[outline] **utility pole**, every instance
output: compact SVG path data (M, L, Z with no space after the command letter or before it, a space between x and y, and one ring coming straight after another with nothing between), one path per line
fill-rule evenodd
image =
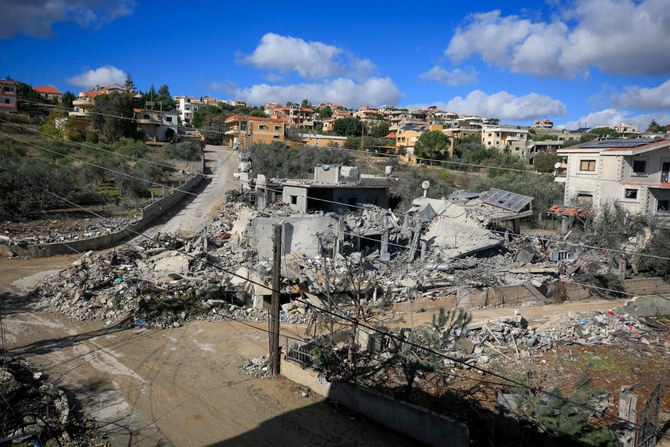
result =
M362 126L361 145L360 150L363 151L364 149L364 138L365 126L365 122L362 121Z
M280 323L279 318L280 296L279 290L280 288L280 277L282 249L281 251L282 239L281 237L282 227L279 223L273 226L273 273L272 288L271 311L269 326L269 371L270 375L279 375L279 329Z

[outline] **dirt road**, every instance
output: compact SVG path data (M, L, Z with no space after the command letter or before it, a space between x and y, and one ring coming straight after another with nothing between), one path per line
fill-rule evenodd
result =
M297 386L282 379L260 379L238 374L237 369L245 359L266 354L268 341L265 332L230 322L192 322L180 328L165 330L126 329L103 326L96 322L74 322L59 314L29 311L25 298L19 298L21 290L32 285L42 272L64 268L74 257L0 261L0 290L3 306L3 319L8 347L14 355L22 355L49 375L51 381L73 393L86 410L98 419L110 436L113 445L153 446L250 445L412 445L416 443L396 435L387 429L340 410L325 400L311 395L304 397Z
M158 233L180 234L184 236L193 236L199 234L225 199L225 192L235 187L233 173L237 172L239 161L237 153L228 147L222 146L207 145L204 150L206 165L211 174L194 192L196 196L188 196L174 212L170 212L161 218L159 222L143 233L150 237Z

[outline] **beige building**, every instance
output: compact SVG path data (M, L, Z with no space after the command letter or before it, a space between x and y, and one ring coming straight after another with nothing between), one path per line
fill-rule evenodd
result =
M310 134L302 134L302 143L308 145L326 147L343 147L347 139L347 137L309 133Z
M231 146L235 148L245 148L254 143L260 143L269 144L276 141L285 142L286 123L279 119L256 117L245 115L235 115L226 119L225 123L231 125L232 129L224 133L231 137Z
M481 132L481 136L482 144L487 148L509 149L514 154L524 158L528 156L527 152L528 130L524 129L508 127L484 127Z
M670 140L626 139L615 139L588 143L568 148L558 150L557 155L565 157L566 169L565 175L557 175L556 182L565 182L564 204L580 203L590 205L596 210L613 202L618 202L628 211L645 215L657 215L670 217L670 153Z
M544 119L546 120L536 120L533 125L533 128L537 128L536 129L540 128L545 129L549 129L553 128L553 121L548 120Z
M0 80L0 113L17 113L17 106L18 82L11 80Z
M615 130L624 137L630 137L639 136L640 134L638 127L627 123L621 123L613 127L614 131Z
M62 93L54 87L50 86L40 86L32 89L37 93L43 98L48 101L53 101L55 98L59 104L62 103Z

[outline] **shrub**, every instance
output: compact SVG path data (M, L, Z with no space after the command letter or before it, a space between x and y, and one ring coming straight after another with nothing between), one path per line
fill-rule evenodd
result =
M191 141L187 141L185 142L169 144L161 148L161 154L164 158L169 159L194 160L198 160L201 158L202 152L200 145Z

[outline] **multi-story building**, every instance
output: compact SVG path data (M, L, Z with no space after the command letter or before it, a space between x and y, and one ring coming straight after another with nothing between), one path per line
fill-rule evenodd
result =
M390 131L399 131L402 127L409 126L420 126L426 124L426 112L421 109L413 109L409 111L405 110L396 110L391 112L391 122Z
M80 91L77 99L73 100L73 106L74 110L68 114L71 116L78 117L88 117L90 112L94 106L96 97L105 94L100 91Z
M272 115L272 110L285 107L284 105L273 101L274 102L269 102L264 105L264 113L268 115Z
M621 123L613 127L614 130L618 132L621 136L626 137L635 137L640 135L640 133L637 126L625 123Z
M246 101L233 99L230 103L233 107L239 106L243 107L247 107L247 103Z
M177 101L177 112L182 124L192 124L193 116L200 108L207 106L217 106L220 101L209 97L205 97L201 100L197 98L186 96L175 96L175 100Z
M32 89L37 93L44 99L51 102L55 99L57 100L59 104L62 103L62 94L59 90L54 87L50 86L40 86Z
M414 151L416 143L421 135L426 132L426 126L410 125L401 128L395 133L396 145L396 152L401 154L403 160L410 162L415 162L416 158Z
M296 104L294 104L289 107L282 107L271 110L271 117L284 120L289 126L297 128L310 129L314 129L314 121L315 113L313 109L308 108L304 108Z
M552 129L554 124L553 121L548 120L544 119L546 120L536 120L533 125L533 128L539 129L537 128L546 129Z
M254 143L260 143L269 144L276 141L286 142L286 122L280 119L256 117L245 115L236 115L226 119L225 123L230 125L233 128L225 133L231 137L231 145L235 148L245 148Z
M523 158L527 158L527 152L528 130L524 129L509 127L503 127L498 126L494 127L483 127L481 133L482 144L487 148L509 149L513 153Z
M663 217L666 222L670 221L670 140L628 139L613 139L593 142L558 150L557 154L565 158L566 170L565 175L557 175L555 181L565 183L564 204L586 204L597 210L616 201L625 209L633 213Z
M364 105L356 111L355 115L360 121L366 122L379 119L379 109L368 105Z
M17 101L18 89L19 85L18 82L11 80L0 80L0 113L17 113Z

